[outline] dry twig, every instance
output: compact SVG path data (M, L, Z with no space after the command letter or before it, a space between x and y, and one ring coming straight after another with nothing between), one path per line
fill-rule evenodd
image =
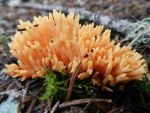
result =
M37 101L36 99L33 99L26 113L32 113L35 105Z
M25 88L26 89L22 89L23 94L21 99L21 103L24 103L26 99L26 94L27 94L30 83L30 81L28 81Z
M59 105L60 101L57 101L53 107L50 113L54 113L57 108Z
M51 109L53 99L51 98L50 97L47 101L47 108L50 112L50 107Z
M80 67L81 63L80 61L76 69L76 70L73 74L70 81L69 87L67 92L66 101L68 101L72 93L74 84L78 74Z
M89 103L90 100L92 102L90 103L95 102L105 102L110 103L113 101L110 99L105 99L93 98L92 101L90 97L89 99L79 99L66 102L63 103L59 105L59 108L62 108L74 105L85 104L85 103Z
M7 88L8 85L11 84L12 80L10 78L9 80L5 82L5 83L0 86L0 91L1 91L6 88Z

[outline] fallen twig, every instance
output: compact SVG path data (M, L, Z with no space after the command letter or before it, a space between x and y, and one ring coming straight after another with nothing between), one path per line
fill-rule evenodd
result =
M25 89L22 89L23 94L22 95L21 103L24 103L26 99L24 98L26 98L26 94L27 94L30 83L30 81L28 81L26 85Z
M50 112L50 113L54 113L59 105L60 101L57 101Z
M32 113L33 111L33 109L37 101L37 99L33 99L26 113Z
M95 102L105 102L110 103L113 101L110 99L105 99L93 98L92 101L90 97L89 99L79 99L66 102L63 103L59 105L59 108L62 108L74 105L85 104L85 103L89 103L90 100L92 102L90 103Z
M50 107L51 109L53 99L51 98L50 97L47 101L47 109L50 110Z
M18 89L19 88L20 89L24 89L24 87L21 83L17 78L13 78L13 83L14 81Z
M8 86L12 81L10 78L9 80L5 82L5 83L0 86L0 91L1 91L6 88L8 88L5 86Z
M84 108L85 111L91 103L92 99L96 96L94 95L96 94L92 95L91 100L89 100L89 101Z
M68 101L72 93L74 84L77 77L77 75L79 71L81 63L80 61L75 71L72 75L70 82L69 87L67 92L66 101Z

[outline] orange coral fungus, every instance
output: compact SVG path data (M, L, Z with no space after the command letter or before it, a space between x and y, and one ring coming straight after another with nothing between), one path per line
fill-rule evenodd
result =
M59 12L54 11L47 16L41 17L35 17L32 23L30 22L26 22L20 21L20 25L18 25L19 31L15 34L13 41L9 45L10 51L18 60L18 64L12 64L6 65L6 72L14 77L21 77L23 80L30 77L35 78L44 75L43 68L47 67L57 71L65 71L69 73L74 73L80 62L80 69L78 77L80 79L91 78L93 83L98 85L102 84L104 85L108 84L112 86L119 82L133 80L138 79L142 79L142 78L146 72L145 66L145 62L140 54L132 50L129 46L120 47L120 44L115 44L115 41L110 41L110 30L104 30L102 26L98 26L94 27L94 24L90 24L81 26L79 23L79 16L75 16L72 12L67 16Z

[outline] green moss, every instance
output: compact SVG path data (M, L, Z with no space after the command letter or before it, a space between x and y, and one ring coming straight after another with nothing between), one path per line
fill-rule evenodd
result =
M44 81L45 91L43 95L42 95L40 99L42 100L46 100L50 97L51 97L55 96L58 90L58 81L55 73L54 72L49 70L46 75L42 77L42 78L46 79Z
M0 43L4 44L8 43L8 37L6 36L1 36L0 39Z
M46 100L50 97L52 97L57 100L61 100L60 99L65 97L66 95L66 91L64 90L68 85L68 81L64 81L68 78L65 72L62 72L62 73L54 71L49 69L45 69L46 73L42 78L44 79L44 85L45 89L44 87L45 90L41 97L39 98L42 100Z
M143 79L145 80L139 82L138 86L137 86L139 91L143 93L145 93L150 94L150 81L146 80L148 79Z

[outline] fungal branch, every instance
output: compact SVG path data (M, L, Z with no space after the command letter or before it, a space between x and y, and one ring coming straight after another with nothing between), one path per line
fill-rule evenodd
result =
M98 85L109 86L113 86L119 83L125 83L132 80L141 80L144 76L146 72L146 66L145 61L140 54L128 46L120 47L120 43L116 44L115 45L115 41L110 41L110 33L111 31L107 29L105 30L103 26L94 26L94 24L81 25L79 22L80 18L79 15L75 15L74 13L71 13L66 16L60 12L54 11L47 16L42 17L40 16L34 18L33 22L26 22L20 21L20 25L18 25L19 30L16 33L12 41L9 45L11 53L18 59L16 65L15 63L6 65L6 72L11 76L15 77L19 77L23 80L30 78L36 78L44 76L45 74L43 70L46 67L59 72L63 71L70 74L71 79L70 84L68 91L67 99L69 99L71 94L73 85L77 76L79 80L91 79L92 84Z

